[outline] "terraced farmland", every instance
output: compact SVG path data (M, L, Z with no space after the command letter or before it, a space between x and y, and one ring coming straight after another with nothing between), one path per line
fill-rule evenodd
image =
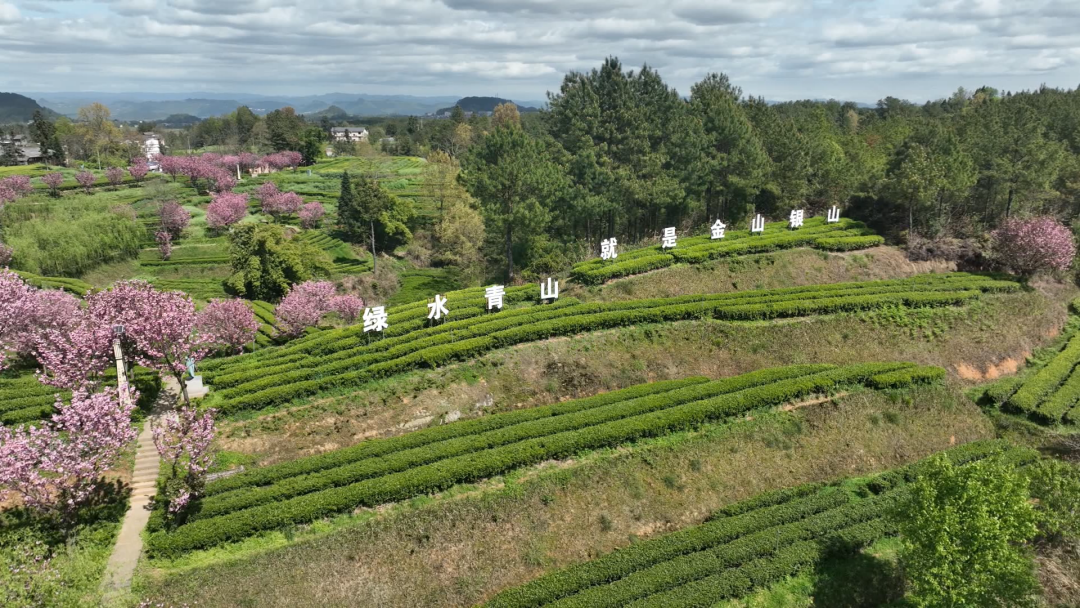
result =
M722 509L701 525L638 543L599 558L558 571L497 595L484 605L490 608L531 608L545 606L565 608L648 607L708 607L726 599L737 598L817 564L826 554L851 553L897 531L889 513L907 496L907 485L917 477L922 462L866 479L830 484L811 484L766 493ZM993 456L1018 466L1038 458L1035 452L996 441L970 443L943 453L958 466Z
M981 293L1019 290L1019 283L961 272L902 279L613 302L585 303L565 297L553 305L538 305L535 285L506 289L507 310L488 314L482 289L470 289L448 294L449 321L432 327L426 319L427 307L423 301L389 309L389 327L381 337L363 333L361 325L318 333L282 346L205 365L206 377L221 400L216 406L225 412L263 408L333 388L351 386L421 367L433 367L520 343L627 325L706 318L725 320L760 320L866 310L901 304L914 307L958 305L980 297Z
M157 555L173 555L243 539L259 532L312 521L361 506L371 507L443 490L457 484L476 481L551 459L564 458L583 451L614 446L743 415L752 410L770 407L810 394L827 393L846 386L893 387L939 380L945 370L904 363L871 363L841 367L821 364L767 369L717 381L696 378L643 385L588 398L443 425L388 439L365 441L355 446L316 456L252 470L208 484L203 500L183 525L166 531L160 513L154 520L148 548Z
M17 376L0 378L0 425L15 425L47 419L54 413L57 396L66 401L72 396L70 391L43 384L32 373L28 372ZM152 402L160 388L160 379L156 373L141 367L135 367L132 373L132 382L140 393L139 405ZM105 384L115 386L116 374L114 367L105 372Z
M722 240L712 240L710 235L680 238L675 249L665 250L659 245L621 252L615 260L594 259L574 265L571 275L575 281L591 285L603 283L608 280L632 275L669 266L678 263L700 263L724 257L808 246L831 251L848 251L881 245L885 239L872 233L860 222L844 218L837 223L827 224L824 217L807 218L802 228L789 231L787 222L766 223L764 233L754 236L747 230L728 230Z
M1073 317L1068 328L1063 346L1045 363L1030 367L1019 374L996 383L986 391L986 396L1005 410L1025 415L1043 424L1080 424L1080 330L1080 318ZM1069 305L1074 313L1080 312L1080 299Z

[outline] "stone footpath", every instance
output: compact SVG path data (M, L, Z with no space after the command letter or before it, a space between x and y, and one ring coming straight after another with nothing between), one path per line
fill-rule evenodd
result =
M159 414L170 409L176 404L179 394L179 387L173 378L164 378L161 392L151 414L147 418L138 437L129 508L125 516L114 549L107 566L103 583L106 598L115 597L130 588L134 572L142 550L142 533L148 522L151 513L150 502L155 493L160 462L160 458L153 441L151 422Z

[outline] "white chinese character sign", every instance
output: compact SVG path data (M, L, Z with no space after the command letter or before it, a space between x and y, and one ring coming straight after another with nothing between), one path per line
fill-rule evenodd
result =
M711 240L724 239L726 226L722 221L718 219L711 227Z
M503 307L503 297L505 294L504 286L500 285L495 285L485 289L485 296L487 299L487 307L489 311L497 307L500 311Z
M604 260L608 260L617 258L617 239L613 237L609 239L605 239L601 241L601 250L600 257Z
M388 327L388 316L383 305L378 307L365 308L363 315L363 332L367 333L371 331L381 332Z
M759 213L752 220L750 230L751 233L763 233L764 227L765 222L763 217Z
M662 241L662 248L664 249L676 247L676 231L675 227L668 227L663 230Z
M554 300L559 298L559 285L558 281L554 281L550 276L546 282L546 287L544 282L540 282L540 300Z
M804 218L804 210L799 209L797 210L791 210L789 218L789 229L796 229L803 226Z
M441 295L437 294L434 297L434 302L426 304L429 309L428 319L438 320L447 315L449 311L446 307L447 298Z
M827 212L827 217L826 222L831 224L832 223L838 223L840 218L840 211L837 206L832 206Z

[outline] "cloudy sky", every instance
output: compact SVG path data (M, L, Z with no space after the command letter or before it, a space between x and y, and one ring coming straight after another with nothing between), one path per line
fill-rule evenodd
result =
M491 94L523 100L543 99L545 91L556 89L565 71L595 68L607 55L617 55L626 66L652 65L681 92L709 71L725 71L744 91L770 99L835 98L871 102L890 94L918 101L946 96L958 86L973 88L985 83L1005 90L1080 84L1080 0L670 0L333 0L0 0L0 91L82 91L235 92L300 95L335 92L430 95Z

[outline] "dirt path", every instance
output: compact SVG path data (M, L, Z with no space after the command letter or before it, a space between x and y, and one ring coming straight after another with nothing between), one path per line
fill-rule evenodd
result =
M130 589L134 571L142 550L141 534L148 522L151 513L150 502L155 493L159 466L159 455L153 441L151 422L162 412L172 408L178 399L179 387L173 378L165 378L158 399L137 440L135 463L131 484L132 491L129 506L111 556L107 565L103 585L106 600L116 597Z

